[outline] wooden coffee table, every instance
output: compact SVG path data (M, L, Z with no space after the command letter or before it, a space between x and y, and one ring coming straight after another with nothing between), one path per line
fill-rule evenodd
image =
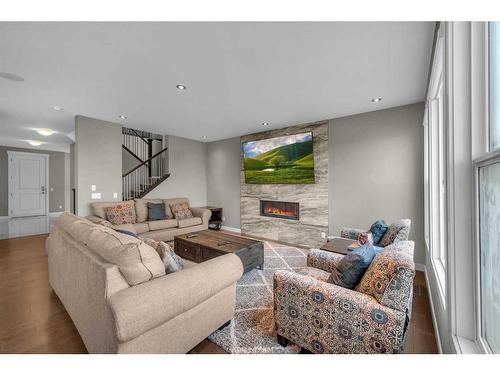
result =
M355 243L357 243L357 241L350 239L339 237L334 237L332 238L319 249L337 253L345 255L349 253L350 251L349 246Z
M244 268L244 272L247 272L254 268L263 269L264 257L264 246L262 242L234 235L230 235L222 232L208 230L180 235L174 237L174 248L176 253L180 256L188 260L198 263L229 253L233 253L240 257Z

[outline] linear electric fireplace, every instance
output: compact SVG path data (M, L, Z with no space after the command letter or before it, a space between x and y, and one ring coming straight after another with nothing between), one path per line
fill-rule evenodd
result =
M260 215L294 220L299 220L299 203L295 202L272 201L266 200L260 200Z

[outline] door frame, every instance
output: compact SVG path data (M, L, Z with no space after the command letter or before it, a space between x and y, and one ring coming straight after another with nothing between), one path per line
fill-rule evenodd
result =
M49 215L49 197L50 193L49 182L49 161L50 155L48 154L27 152L15 151L11 151L7 150L8 158L8 180L9 178L8 187L8 217L12 217L12 210L13 206L12 193L13 188L12 185L12 178L11 173L13 168L12 163L12 157L24 155L25 156L34 156L41 157L45 158L46 172L46 179L45 183L46 187L46 198L45 215Z

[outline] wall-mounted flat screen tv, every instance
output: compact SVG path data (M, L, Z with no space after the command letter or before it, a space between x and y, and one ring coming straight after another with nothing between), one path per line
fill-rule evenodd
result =
M311 131L303 133L271 138L262 140L245 142L243 144L243 150L245 177L246 184L315 184L313 144L313 135Z

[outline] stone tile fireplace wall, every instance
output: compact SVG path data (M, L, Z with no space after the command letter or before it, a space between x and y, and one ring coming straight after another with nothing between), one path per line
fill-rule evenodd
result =
M311 247L319 247L327 240L321 237L322 232L328 235L328 121L300 125L243 136L240 138L241 143L275 137L313 131L313 140L315 171L315 184L245 184L242 148L240 157L241 175L241 204L240 209L241 229L242 233L284 242ZM295 202L299 203L300 220L294 220L260 215L260 200Z

